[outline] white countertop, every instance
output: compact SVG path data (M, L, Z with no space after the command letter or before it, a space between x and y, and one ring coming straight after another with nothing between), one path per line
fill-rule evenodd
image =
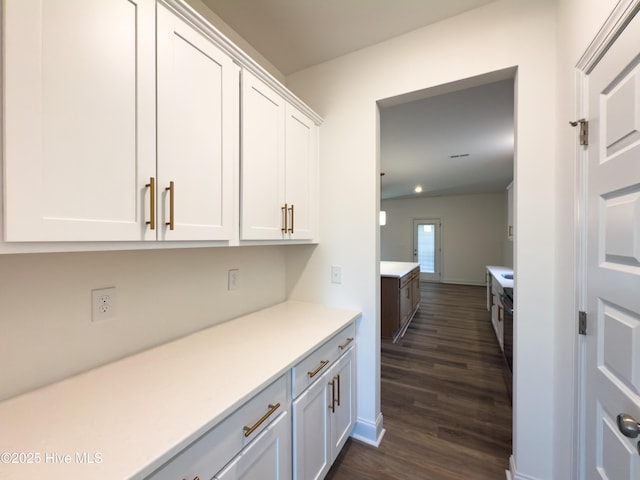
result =
M404 276L416 268L419 268L420 264L411 262L403 262L381 261L380 264L380 275L386 277L396 277L400 278Z
M7 463L6 454L0 460L0 477L4 480L40 478L46 479L119 480L146 476L204 433L239 406L313 350L315 346L330 337L359 316L359 312L297 302L286 302L213 327L149 350L0 403L0 451L25 455L14 458L22 464ZM85 452L97 462L93 464L76 462L76 456ZM71 462L64 463L67 454Z
M498 282L503 288L513 288L513 279L507 279L502 276L504 274L513 274L513 269L509 267L499 266L488 266L486 267L489 272Z

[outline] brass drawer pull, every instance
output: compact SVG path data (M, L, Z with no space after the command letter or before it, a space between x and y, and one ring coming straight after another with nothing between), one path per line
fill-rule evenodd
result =
M338 347L340 350L344 350L352 341L353 343L354 338L350 337L348 337L346 342Z
M164 189L169 192L169 221L165 223L169 228L170 230L174 230L174 189L175 191L174 185L174 181L170 181L170 186Z
M155 216L156 218L155 209L155 178L150 176L150 182L144 186L149 187L150 193L150 220L145 223L150 226L150 230L155 230Z
M294 206L292 203L290 208L289 208L291 215L291 225L288 230L289 233L293 234L294 232Z
M245 432L243 436L248 437L263 423L268 419L268 417L272 415L282 404L278 403L275 405L269 404L268 406L270 410L260 419L251 427L245 426L242 428Z
M283 228L281 228L281 232L285 234L288 232L288 205L285 203L283 207L281 207L282 212L283 216Z
M316 370L312 371L308 371L308 374L310 378L312 378L320 372L325 366L329 364L329 360L322 360L320 365Z
M330 406L327 408L331 409L332 413L335 413L335 400L336 402L335 393L335 383L333 380L328 383L331 386L332 390L331 396L332 402Z

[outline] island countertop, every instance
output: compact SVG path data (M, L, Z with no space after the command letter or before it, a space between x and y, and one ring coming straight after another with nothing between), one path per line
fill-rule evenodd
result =
M419 268L420 264L419 263L409 262L381 261L380 264L380 275L383 277L393 277L400 278L404 276L416 268Z
M0 461L0 479L21 480L26 478L114 480L143 478L194 441L322 343L358 317L360 312L298 302L286 302L209 328L160 346L66 379L0 403L0 451L13 455ZM93 462L77 461L79 454Z
M488 271L496 280L503 288L513 288L514 283L513 278L509 279L504 277L503 275L511 274L513 277L513 269L509 267L499 266L486 266Z

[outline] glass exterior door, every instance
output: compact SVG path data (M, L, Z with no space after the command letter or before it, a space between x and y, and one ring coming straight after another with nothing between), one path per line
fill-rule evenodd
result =
M440 255L441 251L440 244L440 235L441 223L440 219L414 219L414 249L413 254L414 262L420 263L420 281L440 281Z

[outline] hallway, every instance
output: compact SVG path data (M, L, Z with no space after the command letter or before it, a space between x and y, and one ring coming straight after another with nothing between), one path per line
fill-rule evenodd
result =
M421 282L421 306L406 333L396 344L386 340L382 342L381 370L381 405L386 433L378 450L350 438L326 478L332 480L491 480L504 478L511 452L511 422L512 410L503 376L503 360L486 308L485 288L480 286L451 285Z

